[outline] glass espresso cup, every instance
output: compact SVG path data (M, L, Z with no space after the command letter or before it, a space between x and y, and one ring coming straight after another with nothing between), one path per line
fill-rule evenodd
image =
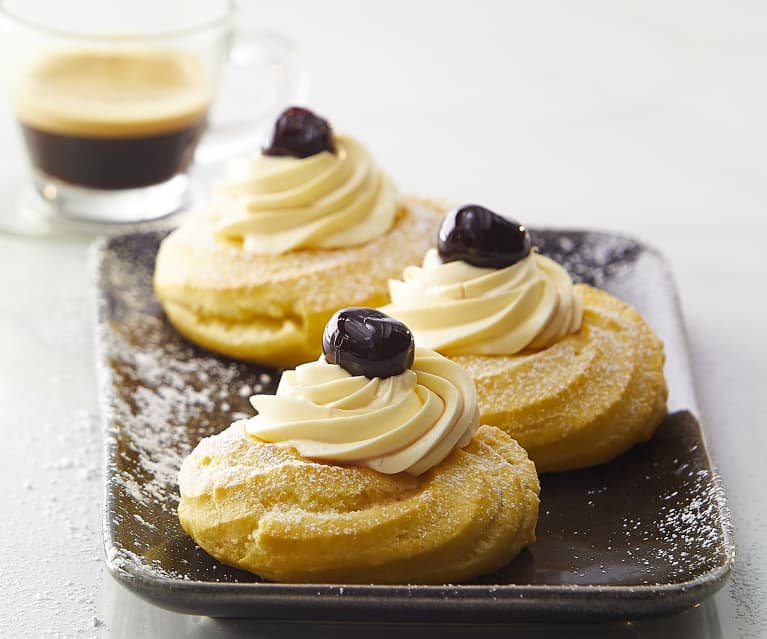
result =
M158 219L184 206L188 191L188 171L196 153L219 159L244 147L259 135L259 126L278 109L301 98L302 80L293 46L282 37L268 32L237 32L234 27L234 5L226 0L192 3L181 0L69 0L60 3L47 0L0 0L0 17L3 21L2 50L9 61L6 77L11 108L21 130L31 168L37 204L48 209L49 218L99 224L131 223Z

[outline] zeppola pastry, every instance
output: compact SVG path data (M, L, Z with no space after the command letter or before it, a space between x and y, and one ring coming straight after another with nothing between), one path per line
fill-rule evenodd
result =
M390 281L391 303L381 310L409 325L419 345L437 350L465 368L477 385L481 422L502 428L527 449L539 472L576 469L609 461L635 444L650 438L666 414L667 389L663 373L664 355L662 343L636 310L606 292L584 285L574 285L566 270L531 247L529 234L523 226L477 205L466 205L447 214L438 235L438 248L427 250L421 267L409 266L404 270L403 279Z
M275 396L257 395L250 399L259 414L236 422L223 432L203 440L182 464L179 477L181 499L178 512L181 524L203 549L224 563L251 571L266 579L291 582L380 583L447 583L461 581L501 568L535 539L539 486L535 468L522 447L500 429L480 425L473 382L461 367L433 351L414 346L412 335L404 325L373 309L353 308L338 311L329 322L323 338L323 357L284 372Z
M427 206L400 198L390 179L377 167L364 147L352 137L333 133L326 121L304 109L294 107L285 111L277 121L270 141L259 156L233 163L226 179L218 187L213 205L189 219L160 244L153 285L171 323L187 338L211 350L237 358L286 368L318 356L322 328L335 310L348 305L381 305L387 300L387 281L424 252L439 224L439 215Z

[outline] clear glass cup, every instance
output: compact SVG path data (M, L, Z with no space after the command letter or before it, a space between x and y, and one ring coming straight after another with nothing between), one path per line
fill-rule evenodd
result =
M231 0L207 0L204 4L177 0L66 0L0 0L0 78L8 98L5 102L21 138L31 177L17 207L0 208L0 229L26 233L89 229L99 231L163 218L183 208L189 199L189 170L194 161L219 161L256 144L266 123L285 105L302 101L306 83L294 44L271 31L242 31L235 28L235 8ZM0 178L20 179L13 169L19 162L8 161L6 168L0 161Z

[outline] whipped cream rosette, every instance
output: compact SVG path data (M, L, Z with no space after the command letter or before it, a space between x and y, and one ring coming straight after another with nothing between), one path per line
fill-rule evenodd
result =
M467 373L455 363L428 349L417 348L412 368L387 378L368 378L362 375L353 375L337 365L329 363L323 358L284 372L275 395L255 395L250 401L259 414L248 420L245 429L248 434L261 440L295 448L303 457L340 463L365 466L386 474L403 472L419 475L444 460L453 449L466 446L479 425L476 391Z
M436 249L429 249L421 267L409 266L404 270L403 279L390 281L391 304L382 309L408 324L416 336L418 343L450 356L463 354L512 355L527 349L543 349L580 328L583 312L581 299L565 269L552 260L534 252L513 265L498 269L478 267L463 261L443 262Z
M250 401L259 414L247 421L245 429L248 434L264 441L294 448L306 458L365 466L386 474L405 472L417 476L443 461L454 449L466 446L479 425L476 390L467 373L455 363L428 349L415 348L412 334L406 326L378 311L367 308L347 308L336 312L326 326L323 337L323 355L318 360L284 372L275 395L255 395Z
M388 231L394 222L398 209L398 194L390 178L381 171L362 144L350 136L336 134L334 152L326 150L305 158L262 155L232 163L225 179L218 187L216 232L219 237L240 242L246 250L263 255L274 255L293 250L348 247L366 243Z

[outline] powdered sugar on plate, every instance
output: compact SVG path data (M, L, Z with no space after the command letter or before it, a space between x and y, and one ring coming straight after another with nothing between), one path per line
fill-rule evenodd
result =
M235 420L253 414L247 398L253 393L273 391L278 380L277 372L210 354L182 339L167 322L152 292L152 271L161 233L149 232L111 238L101 246L97 272L99 295L98 344L102 404L108 454L105 524L108 564L118 579L125 578L135 589L143 577L157 583L193 582L198 587L219 582L237 583L243 604L240 615L264 614L253 597L259 577L223 566L200 550L181 530L177 517L177 473L182 461L201 438L222 430ZM594 616L641 615L664 605L666 612L692 604L700 593L711 593L723 583L732 561L732 536L721 487L707 457L696 418L687 410L675 411L649 443L640 445L614 462L594 469L544 476L537 543L502 570L476 580L471 589L463 586L440 587L437 594L459 611L461 601L481 599L500 609L510 597L534 610L557 599L561 611L583 611L578 588L603 589L603 605L594 597ZM650 263L658 273L665 272L661 258L632 239L607 234L532 230L533 239L543 252L564 264L576 280L610 289L618 281L628 303L633 289L644 303L650 299L642 273ZM655 298L655 312L676 330L665 333L667 356L684 367L686 355L672 289ZM326 594L334 600L354 598L357 586L282 586L285 597ZM406 595L393 591L381 596L387 619L395 604L432 593L427 586L408 586ZM687 398L689 378L668 370L670 389ZM172 586L168 592L189 611L211 614ZM674 595L658 599L636 595L643 588L672 588ZM671 286L668 276L652 280L653 291ZM304 599L295 599L295 613L300 617Z
M108 548L110 562L163 571L162 562L153 557L168 541L169 529L182 536L174 514L178 503L177 474L182 461L201 438L224 429L235 419L254 414L247 400L253 392L270 391L276 382L274 373L206 353L179 337L162 315L151 291L152 260L146 252L146 244L126 237L123 243L112 241L110 258L100 260L98 279L103 296L100 300L98 333L99 367L104 419L107 426L108 464L108 509L115 508L105 527L115 530L120 542ZM187 576L176 571L166 571L168 577L183 578ZM157 246L156 237L149 250Z

